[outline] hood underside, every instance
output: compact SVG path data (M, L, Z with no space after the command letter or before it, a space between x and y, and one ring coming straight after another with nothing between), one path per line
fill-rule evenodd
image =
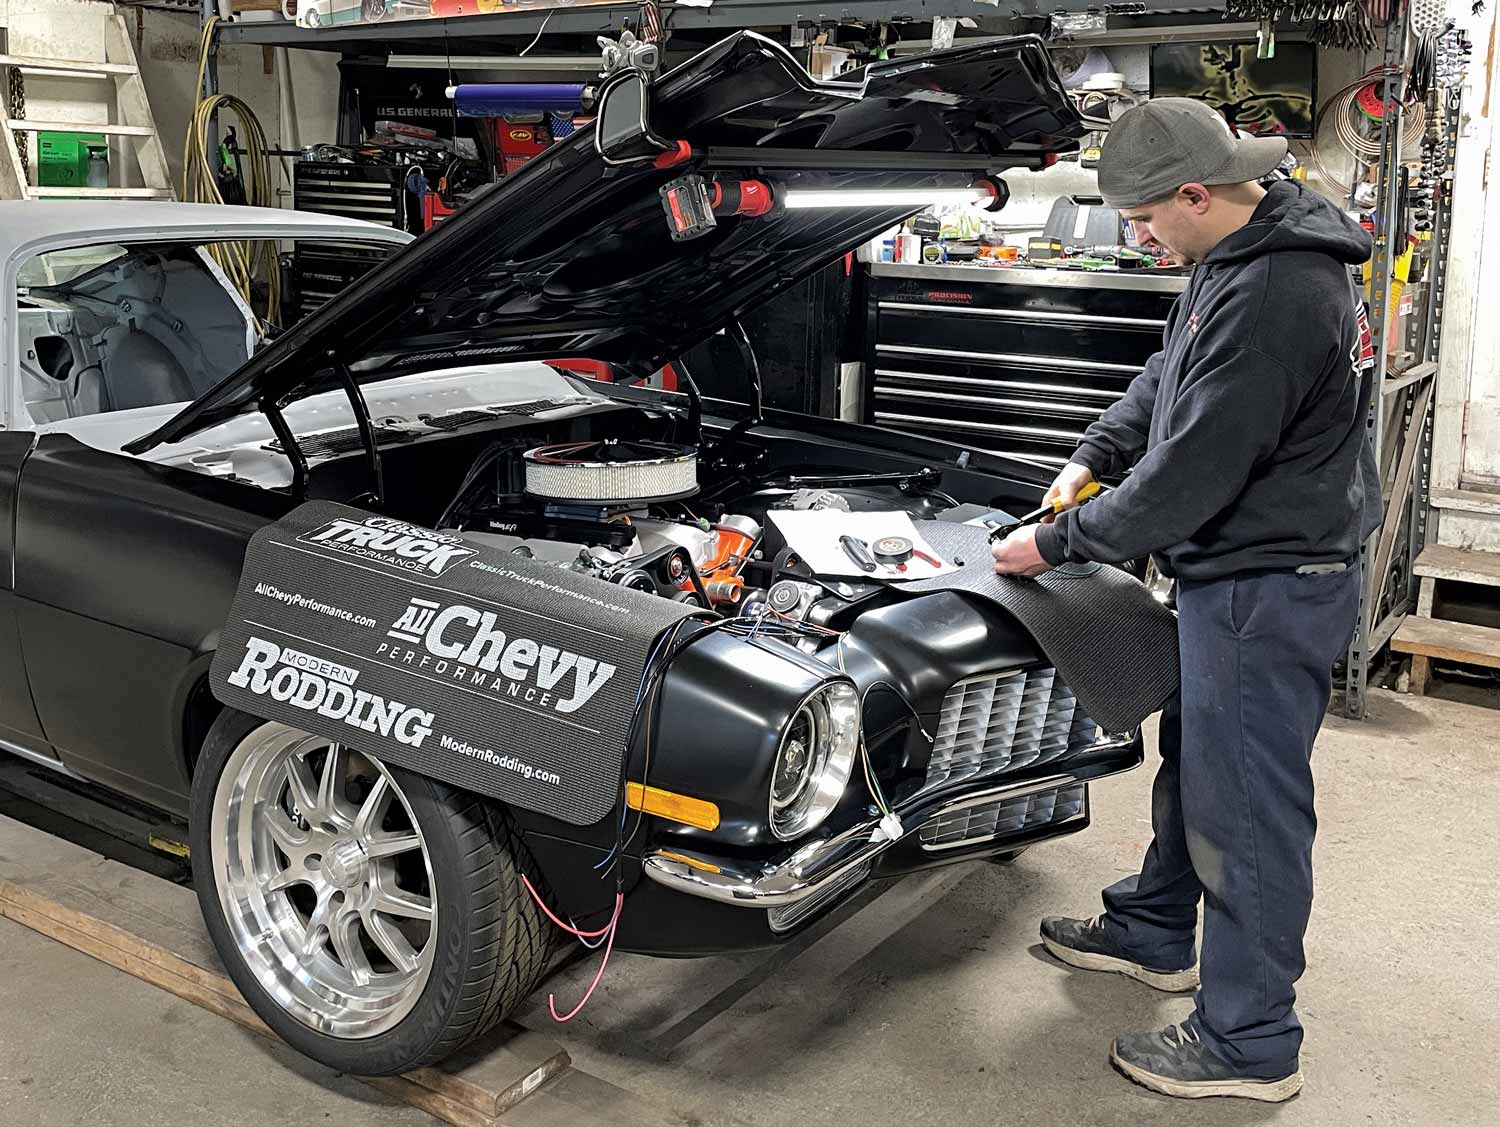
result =
M789 189L963 188L1006 167L1040 167L1075 146L1084 129L1037 37L1021 37L870 66L860 82L816 83L784 48L752 32L731 36L656 81L648 125L661 138L690 145L692 157L667 169L648 161L612 166L598 153L592 125L558 144L339 295L161 428L126 446L134 454L186 436L267 402L279 403L339 387L338 364L362 382L453 364L582 356L611 363L626 373L648 374L762 302L919 209L911 205L774 210L758 217L725 217L704 236L682 242L671 238L660 195L661 186L687 173L727 180L762 179L777 196Z

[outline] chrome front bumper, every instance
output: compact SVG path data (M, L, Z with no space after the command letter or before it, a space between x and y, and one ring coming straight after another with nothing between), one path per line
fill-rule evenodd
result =
M876 818L858 824L834 836L810 842L777 863L758 864L686 850L657 850L643 858L645 874L652 880L674 890L731 905L759 909L776 909L799 903L846 879L853 870L870 867L876 858L898 842L874 835L880 820ZM982 802L1021 797L1077 783L1084 783L1131 769L1140 763L1139 733L1103 739L1052 774L1001 783L973 784L960 790L919 795L897 811L903 823L903 841L932 818ZM996 840L985 844L993 849Z

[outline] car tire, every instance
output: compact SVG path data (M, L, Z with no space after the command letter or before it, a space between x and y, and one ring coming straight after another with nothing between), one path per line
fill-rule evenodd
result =
M357 1075L389 1075L437 1063L492 1027L534 989L547 966L554 934L520 880L524 872L542 888L518 831L497 804L298 731L226 708L208 733L193 779L190 826L195 888L212 941L230 976L254 1011L280 1036L306 1055L336 1070Z

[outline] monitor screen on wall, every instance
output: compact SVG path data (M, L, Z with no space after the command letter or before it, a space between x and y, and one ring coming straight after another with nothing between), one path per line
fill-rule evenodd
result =
M1280 43L1270 59L1258 59L1255 41L1243 43L1166 44L1154 46L1151 53L1151 97L1193 97L1214 106L1230 124L1250 134L1309 138L1313 132L1316 99L1316 53L1309 43Z

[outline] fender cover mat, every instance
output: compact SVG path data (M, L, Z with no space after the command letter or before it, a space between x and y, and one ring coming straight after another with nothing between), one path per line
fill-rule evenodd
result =
M1178 689L1180 676L1176 615L1158 602L1138 579L1115 567L1102 564L1067 564L1034 579L999 576L993 572L987 528L936 521L916 521L917 531L948 561L964 560L959 570L929 579L890 585L912 596L950 589L990 601L1014 616L1030 633L1087 712L1106 732L1130 731L1165 704Z
M436 779L578 825L591 824L617 810L629 733L644 670L659 636L696 609L357 509L315 500L254 535L211 669L211 691L224 704L322 736Z

